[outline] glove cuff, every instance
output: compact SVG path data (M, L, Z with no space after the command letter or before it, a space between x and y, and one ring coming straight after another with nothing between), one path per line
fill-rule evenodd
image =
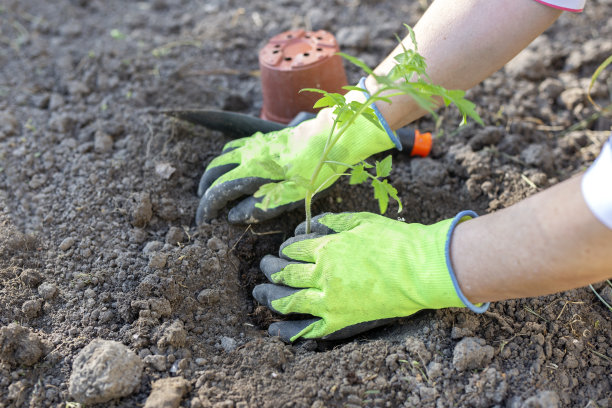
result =
M371 106L381 125L397 149L400 151L404 148L403 147L399 139L395 133L390 127L388 123L374 102ZM362 77L359 82L358 86L363 89L363 92L367 100L370 96L370 95L365 85L366 78Z
M446 265L456 292L459 298L467 308L477 313L484 313L490 307L490 302L478 305L475 305L468 300L461 290L451 263L450 256L450 246L452 235L456 226L467 218L469 219L479 217L474 211L462 211L453 218L447 234L445 248L445 253Z

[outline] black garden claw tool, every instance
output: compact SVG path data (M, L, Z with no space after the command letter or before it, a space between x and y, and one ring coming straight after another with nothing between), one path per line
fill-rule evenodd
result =
M186 110L163 110L161 113L195 124L203 126L209 129L220 131L230 138L235 139L250 136L258 132L266 133L280 130L286 127L296 126L301 122L315 117L314 113L304 112L299 112L289 124L283 124L266 120L250 115L236 112L210 109L190 109ZM432 138L431 133L421 133L417 130L402 128L396 132L403 147L403 151L411 156L419 156L426 157L430 152L432 145Z

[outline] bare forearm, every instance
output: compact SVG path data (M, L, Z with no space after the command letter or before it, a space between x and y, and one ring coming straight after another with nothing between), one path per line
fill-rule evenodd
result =
M435 0L414 28L420 54L424 56L428 65L428 73L434 83L450 89L468 89L477 84L499 69L553 23L560 16L560 11L540 4L532 0ZM407 96L395 97L392 104L376 103L383 115L393 129L401 127L427 113ZM379 74L386 74L394 65L393 57L402 51L402 46L398 46L374 71ZM371 93L376 90L376 81L370 77L365 83ZM406 38L403 42L403 47L412 48L410 39Z
M451 259L460 287L470 301L481 302L544 295L583 286L612 277L612 232L593 215L583 199L580 188L581 176L577 176L506 209L459 224L454 232L451 243Z

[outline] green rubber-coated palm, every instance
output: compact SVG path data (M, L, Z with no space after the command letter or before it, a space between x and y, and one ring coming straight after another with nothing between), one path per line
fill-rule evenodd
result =
M217 211L223 207L230 201L256 192L261 185L273 182L285 182L288 188L284 189L279 201L272 203L266 211L255 206L260 200L251 196L240 203L230 211L229 220L236 223L257 222L270 218L285 210L298 206L305 198L306 190L304 186L290 180L298 176L309 181L324 149L331 127L329 110L324 110L315 118L304 122L296 126L269 133L257 133L252 136L232 141L225 145L222 155L212 160L201 179L198 194L202 196L196 219L197 223L216 216ZM383 129L360 116L334 146L329 155L327 160L353 165L376 153L393 148L394 144ZM329 188L347 167L325 163L317 179L316 186L323 185L322 189Z
M312 320L275 323L269 331L291 341L301 338L326 338L344 330L345 337L369 328L367 323L411 315L423 309L435 309L447 307L465 307L457 293L447 266L445 247L453 220L449 219L432 225L408 224L371 213L340 213L315 217L312 234L296 236L282 244L280 258L268 256L262 260L261 267L273 284L257 285L253 294L258 301L281 314L309 314L318 318ZM304 228L300 225L295 234L303 234ZM461 221L470 217L459 217Z

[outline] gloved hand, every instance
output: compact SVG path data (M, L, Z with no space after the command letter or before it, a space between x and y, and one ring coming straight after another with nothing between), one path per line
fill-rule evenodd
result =
M272 284L261 284L254 288L253 295L257 301L274 311L283 314L297 313L313 315L313 319L275 322L268 327L270 335L279 336L286 342L301 338L339 339L349 337L387 322L395 318L409 316L423 309L435 309L449 307L468 307L477 312L484 312L489 305L474 306L462 294L452 271L448 254L451 235L457 223L477 215L472 212L461 212L456 217L432 225L408 224L371 213L356 213L324 214L313 218L312 233L306 235L304 222L296 228L296 236L281 244L280 257L268 255L262 259L260 267Z
M201 197L195 221L199 224L204 220L215 217L218 210L222 208L230 201L246 195L251 195L229 211L228 219L232 223L254 223L272 218L287 210L295 208L302 204L305 197L306 189L289 179L295 176L310 179L324 149L333 121L332 109L328 108L320 111L317 116L296 126L265 134L257 133L253 136L232 141L225 145L221 155L210 162L201 178L198 193ZM394 144L384 129L375 125L363 117L359 117L334 146L329 155L328 160L354 165L376 153L393 148ZM273 181L288 183L288 188L280 201L265 211L255 205L262 200L252 196L260 186ZM347 167L341 166L324 165L316 184L325 182L325 189L332 185ZM362 97L359 92L351 91L347 96L347 100L357 100Z

